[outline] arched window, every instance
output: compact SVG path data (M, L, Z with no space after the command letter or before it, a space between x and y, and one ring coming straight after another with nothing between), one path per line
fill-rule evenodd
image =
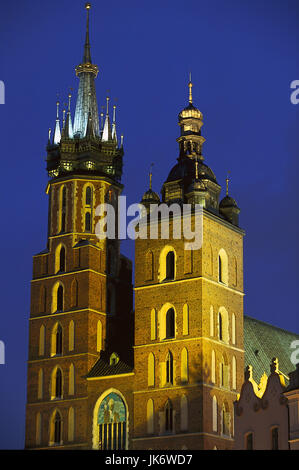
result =
M101 402L96 417L96 426L99 438L98 441L97 448L101 450L125 450L127 447L127 412L125 403L119 394L115 392L110 392ZM97 440L98 439L94 439L94 446Z
M69 324L69 351L73 351L74 350L75 340L75 327L74 322L72 319Z
M147 403L147 433L149 434L153 434L154 432L154 404L152 399L149 399Z
M218 410L217 399L215 395L214 394L212 401L212 420L213 432L217 432L218 428Z
M60 324L57 326L56 335L56 355L62 354L62 328Z
M218 314L218 335L220 340L222 341L223 339L223 325L222 316L220 312Z
M229 388L229 368L227 360L226 355L224 354L221 359L220 366L220 386L225 388Z
M174 338L175 336L175 313L173 308L171 308L167 311L166 316L166 337L167 339Z
M232 361L232 389L235 390L236 390L237 386L236 379L237 375L236 374L236 360L235 356L233 356Z
M102 324L100 320L99 320L97 324L97 352L100 352L102 349Z
M220 341L222 341L227 344L229 343L229 319L227 310L223 307L219 307L218 318L218 337Z
M69 442L73 442L74 440L74 427L75 421L74 423L75 418L74 413L74 408L72 407L71 406L68 412L68 440Z
M56 283L53 288L52 295L52 313L63 311L64 305L64 290L62 284L58 283Z
M182 352L181 353L181 382L188 382L188 352L186 348L183 348Z
M87 186L85 194L85 205L90 206L92 205L92 188L89 186Z
M279 440L278 431L278 427L275 427L271 429L271 449L274 450L278 450L279 448Z
M210 336L213 337L214 337L214 315L213 306L210 306Z
M54 412L51 419L50 430L50 445L61 445L62 443L62 420L61 415L59 411L54 411Z
M188 335L189 333L189 308L187 304L184 304L183 309L183 335Z
M145 280L152 280L153 278L153 255L152 251L150 251L146 253L145 266Z
M43 397L43 378L44 374L43 373L43 369L40 369L38 375L38 399L42 399Z
M222 408L222 434L226 436L229 436L230 434L230 416L228 404L225 401Z
M181 414L180 418L181 431L187 431L188 429L188 400L185 394L181 398L181 404L180 402L181 408Z
M62 354L62 350L63 338L62 339L63 334L61 325L58 323L56 323L53 328L52 330L51 339L51 356L60 355Z
M57 367L53 370L51 378L51 399L53 400L62 398L62 373L61 368Z
M85 215L85 232L91 232L91 214L90 212L86 212Z
M175 256L173 251L169 251L167 254L166 259L166 276L165 280L173 280L175 275Z
M218 281L226 285L228 284L228 258L226 253L224 249L219 250L218 259Z
M153 354L154 353L150 353L148 357L148 385L149 387L153 387L155 384L155 358Z
M173 357L171 352L169 351L167 356L166 363L166 383L171 384L173 384Z
M39 355L42 356L45 354L45 326L43 325L42 324L40 328L39 341Z
M75 369L73 364L71 364L69 368L69 395L74 395L75 389Z
M64 246L62 246L60 250L60 266L59 271L61 272L65 272L65 257L66 255Z
M253 433L248 433L247 435L246 433L245 440L245 449L248 450L253 450Z
M39 411L36 416L36 444L38 447L41 443L41 428L42 430L41 421L41 414Z
M232 315L232 344L235 345L236 343L236 318L234 312Z
M157 333L156 330L156 311L157 310L153 309L151 311L151 340L156 340Z
M165 408L165 432L173 432L173 408L172 404L170 400L169 399L166 403Z
M212 350L211 359L211 379L212 383L216 384L216 363L215 352L216 351Z

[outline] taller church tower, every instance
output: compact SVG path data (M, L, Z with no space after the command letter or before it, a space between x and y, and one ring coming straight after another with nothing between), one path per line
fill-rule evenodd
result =
M69 105L61 126L58 103L54 135L49 134L47 149L47 167L49 181L46 192L49 198L48 227L48 240L46 249L34 256L30 315L26 428L26 448L43 448L57 445L76 448L87 448L90 432L88 420L89 413L86 375L100 356L110 354L116 349L130 362L133 338L131 262L120 254L119 241L99 240L95 233L95 218L97 206L105 201L113 204L117 214L117 201L123 187L121 183L123 152L123 145L118 142L115 119L115 106L112 125L109 114L109 97L105 119L100 126L94 79L98 76L98 67L92 63L89 36L89 20L90 4L86 3L87 19L86 36L82 63L76 67L79 85L74 121L71 117L71 98L69 94Z

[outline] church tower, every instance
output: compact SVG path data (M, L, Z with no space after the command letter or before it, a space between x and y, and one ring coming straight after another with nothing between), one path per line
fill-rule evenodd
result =
M135 332L134 355L135 360L134 429L133 449L231 449L233 445L234 428L233 417L233 403L241 386L243 375L243 232L238 225L239 209L235 201L228 195L228 179L226 195L219 203L221 189L212 170L205 164L202 149L205 140L201 133L203 115L193 104L191 76L189 86L189 104L179 113L180 136L177 140L179 145L179 156L162 188L162 202L170 209L170 239L137 239L135 247ZM193 229L195 225L195 207L202 207L202 246L195 249L186 249L189 241L186 237L176 238L174 224L185 204L191 204ZM142 202L147 208L147 228L149 234L150 216L156 210L153 205L159 203L159 196L150 188L143 197ZM157 218L160 231L164 215Z
M96 235L96 210L99 204L108 202L114 206L117 214L117 202L123 188L121 183L123 152L122 139L120 145L117 137L114 106L112 124L109 113L109 97L106 106L106 115L100 124L95 87L95 80L99 71L97 66L92 63L89 36L89 20L90 4L86 3L87 21L83 60L76 68L79 85L74 120L71 116L71 94L67 108L61 121L58 101L55 128L52 136L50 130L47 148L47 169L49 181L46 191L49 198L48 225L48 240L46 249L34 256L29 333L28 377L26 421L26 448L46 448L57 446L68 448L88 448L91 431L89 420L88 383L86 376L99 357L109 356L116 349L129 363L133 339L131 262L121 254L118 240L100 240Z

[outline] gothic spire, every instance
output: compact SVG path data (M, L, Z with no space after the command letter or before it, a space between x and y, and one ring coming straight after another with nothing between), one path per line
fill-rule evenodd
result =
M89 113L90 113L95 136L100 136L98 109L94 80L98 73L98 67L91 63L90 45L89 38L89 11L91 7L91 3L87 3L85 7L87 11L86 39L85 40L83 62L76 67L76 74L79 78L79 86L74 121L74 126L73 133L75 137L83 138L86 137L87 126L89 118Z
M112 138L116 143L117 141L116 124L116 105L114 105L113 108L113 115L112 132Z
M59 101L57 101L56 104L57 108L56 121L55 130L53 138L53 144L57 145L60 143L61 137L60 123L59 114Z
M106 98L107 102L107 105L105 122L102 137L102 141L107 141L112 139L112 133L110 120L109 113L109 102L110 98L108 97Z

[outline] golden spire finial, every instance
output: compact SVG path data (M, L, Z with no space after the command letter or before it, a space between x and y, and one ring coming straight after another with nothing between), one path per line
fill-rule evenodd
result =
M91 3L87 2L85 5L85 9L88 10L91 8Z
M109 112L109 101L110 99L108 95L106 98L107 102L107 106L106 113L108 116Z
M152 190L152 168L154 165L152 162L150 166L149 181L149 189Z
M226 196L230 195L229 194L229 183L230 179L229 178L230 172L229 170L226 178Z
M189 85L188 83L189 91L189 102L191 105L193 100L192 97L192 86L193 88L191 73L190 71L189 76Z

